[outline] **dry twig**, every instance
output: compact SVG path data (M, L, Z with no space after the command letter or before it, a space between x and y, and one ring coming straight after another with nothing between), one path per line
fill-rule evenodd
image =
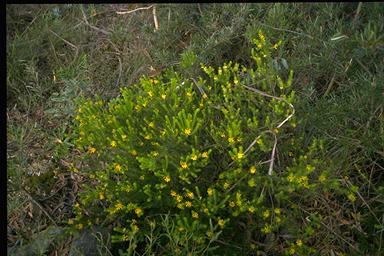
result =
M145 10L149 9L153 7L153 5L151 5L147 7L142 7L134 9L135 10L123 11L118 11L115 13L121 15L133 13L140 10Z

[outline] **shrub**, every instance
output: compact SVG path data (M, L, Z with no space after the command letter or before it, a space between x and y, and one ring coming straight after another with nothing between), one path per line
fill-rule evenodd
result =
M121 90L121 96L107 102L101 99L91 100L84 99L80 104L74 127L78 149L84 151L84 156L75 166L81 165L80 172L87 178L75 207L76 217L71 222L79 229L94 225L112 224L114 228L113 240L130 255L134 252L143 254L150 234L158 233L158 242L153 252L179 255L189 253L201 255L213 248L227 253L261 249L290 254L311 252L310 245L316 242L314 238L315 230L320 227L321 213L310 211L310 222L302 223L300 212L305 205L312 204L319 193L339 192L343 194L350 193L340 188L327 163L322 160L323 144L321 140L306 141L304 137L294 133L297 122L294 113L294 93L291 89L293 71L283 74L278 71L273 54L280 43L270 43L260 31L258 38L253 40L255 47L250 51L254 67L246 67L230 61L217 68L201 65L204 74L197 79L185 77L171 69L156 77L142 77L139 83ZM356 199L351 191L350 200Z

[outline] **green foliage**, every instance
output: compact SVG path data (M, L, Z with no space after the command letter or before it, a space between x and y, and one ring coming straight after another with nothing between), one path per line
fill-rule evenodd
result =
M171 214L172 230L171 240L160 241L168 253L189 252L199 256L211 242L216 231L218 237L253 251L256 247L251 241L262 241L271 234L277 234L289 223L290 235L295 239L306 239L293 245L292 238L273 241L283 246L272 249L278 252L294 250L304 253L311 250L305 243L313 238L314 233L305 235L300 226L293 226L291 221L298 220L294 201L311 202L318 193L329 191L344 194L337 181L327 168L327 163L321 158L323 150L322 141L314 140L306 147L302 147L303 138L295 137L287 138L290 129L296 127L296 120L292 118L294 94L291 88L293 72L283 81L272 62L274 52L279 46L279 42L271 44L260 30L250 57L254 60L254 66L246 67L230 61L217 68L200 65L205 74L196 80L170 70L155 78L143 77L138 84L121 90L121 96L108 102L98 99L81 101L76 120L75 132L77 148L86 152L79 171L88 178L75 208L76 216L73 223L79 229L104 222L113 223L116 234L112 237L112 242L123 242L123 246L129 246L127 253L140 252L144 247L140 246L151 228L147 221L158 221L161 214ZM285 152L289 158L280 166L275 163L274 142L288 148ZM247 227L247 233L240 235L239 225L243 221ZM192 244L182 239L184 233L191 237ZM180 240L176 251L172 238ZM194 60L190 57L185 63Z

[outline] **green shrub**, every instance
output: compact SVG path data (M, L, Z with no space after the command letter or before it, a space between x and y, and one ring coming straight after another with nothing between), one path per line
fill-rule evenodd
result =
M335 196L347 193L352 202L356 198L352 192L342 190L333 175L328 163L322 160L323 142L319 140L308 141L294 132L297 122L294 113L294 92L290 89L294 73L279 74L274 63L273 54L280 43L270 43L260 31L258 38L253 40L255 47L251 52L254 67L246 67L230 61L217 68L200 65L205 74L197 79L184 77L179 73L169 70L156 78L142 77L139 83L121 90L121 96L107 102L100 99L82 101L78 110L75 127L76 145L85 155L72 169L87 177L75 206L76 218L69 221L79 229L94 225L112 224L115 231L112 238L129 255L134 253L147 254L149 234L158 233L157 248L150 248L151 252L180 255L192 254L200 255L214 249L230 254L260 249L289 254L307 254L313 250L310 246L316 243L315 230L320 227L321 213L310 212L309 221L304 223L301 218L301 207L312 204L319 193L337 192ZM164 225L164 215L170 227Z

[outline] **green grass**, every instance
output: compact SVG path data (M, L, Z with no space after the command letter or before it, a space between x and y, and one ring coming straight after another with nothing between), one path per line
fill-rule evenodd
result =
M342 252L358 255L379 255L383 249L384 197L383 169L384 165L384 108L383 104L384 62L384 5L380 3L363 3L358 14L358 3L227 4L156 4L159 31L154 31L152 9L117 16L115 11L125 8L134 9L136 5L6 5L7 34L7 111L8 247L31 241L34 234L53 224L47 215L52 215L56 224L62 226L71 214L71 209L80 179L69 176L67 165L77 156L68 138L76 101L81 96L101 95L105 99L117 96L121 87L129 86L144 74L155 75L170 67L192 74L199 74L199 62L217 66L228 60L247 62L251 45L249 41L262 28L271 40L284 41L277 60L283 71L282 59L295 70L294 86L298 96L297 117L300 121L296 132L304 132L308 140L314 137L326 139L327 159L334 163L332 169L342 178L347 175L351 183L357 186L361 196L354 205L338 205L342 212L336 212L331 209L322 211L323 216L330 216L325 220L333 232L319 234L319 254L324 255L337 255ZM354 229L332 223L330 218L353 220ZM196 55L196 62L180 68L185 53ZM325 205L337 205L340 199L318 195ZM42 212L26 193L34 197L47 213ZM105 34L87 25L84 20L84 14L92 26L107 31ZM29 217L28 212L41 216L37 219ZM50 249L66 251L61 245ZM31 231L23 232L23 227L28 227ZM349 242L357 248L352 249Z

